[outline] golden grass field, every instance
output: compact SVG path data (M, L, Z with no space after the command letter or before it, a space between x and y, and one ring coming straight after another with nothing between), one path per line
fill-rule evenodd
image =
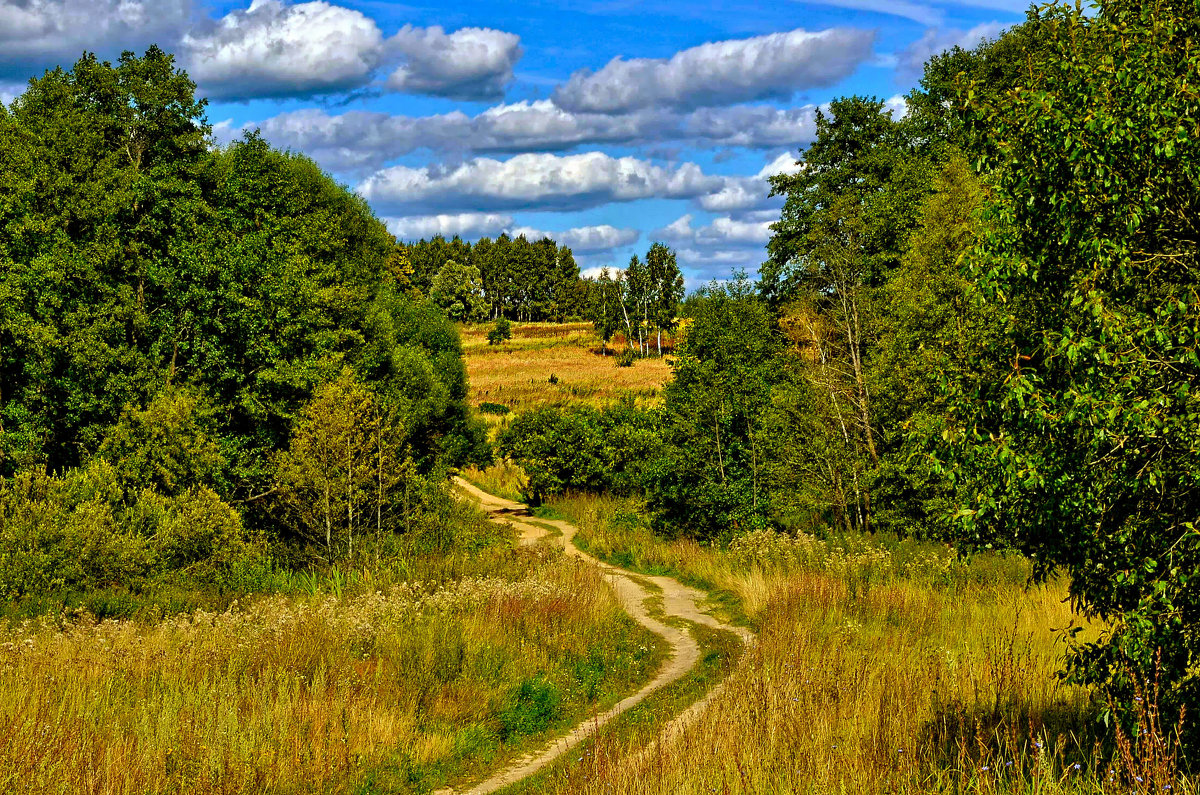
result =
M478 568L493 574L466 574L437 581L402 580L354 594L259 597L220 613L199 612L149 622L92 620L85 616L57 616L0 629L0 792L81 794L421 792L464 775L483 773L543 737L616 701L652 674L662 656L657 639L628 618L596 569L561 557L557 550L506 547Z
M580 402L598 406L631 394L639 403L648 404L658 401L663 386L670 377L669 357L639 359L632 367L617 367L613 352L625 343L620 336L608 345L608 356L601 355L601 341L589 323L512 323L512 340L493 346L488 344L486 333L493 327L489 322L460 326L469 384L469 403L476 408L485 402L503 405L517 413L541 406ZM493 425L501 423L494 415L483 414ZM553 375L558 383L550 383Z
M1008 793L1074 793L1109 791L1109 761L1085 731L1096 715L1090 692L1057 679L1064 649L1057 630L1082 619L1070 610L1063 581L1027 587L1028 564L1020 558L989 555L965 561L941 544L906 542L887 545L867 538L845 545L763 531L747 536L725 551L654 537L624 501L577 495L552 501L552 506L580 527L578 542L609 561L651 572L669 573L726 596L725 607L757 629L761 643L732 675L729 686L695 724L649 759L633 759L640 745L620 737L599 740L589 756L559 775L555 785L563 793Z
M579 757L545 775L535 789L543 792L634 795L677 793L1025 793L1196 793L1176 749L1166 736L1118 737L1128 756L1101 742L1102 695L1060 679L1066 648L1061 630L1083 624L1079 642L1096 639L1104 629L1072 611L1064 579L1031 585L1029 562L1017 555L986 554L964 558L942 543L868 537L819 539L761 531L744 537L725 550L654 536L635 501L586 495L552 498L547 506L580 527L575 542L600 558L629 569L673 576L718 595L714 610L755 627L761 642L732 673L728 687L691 727L647 757L641 750L656 737L652 726L607 730ZM484 488L513 488L518 479L510 464L474 473Z

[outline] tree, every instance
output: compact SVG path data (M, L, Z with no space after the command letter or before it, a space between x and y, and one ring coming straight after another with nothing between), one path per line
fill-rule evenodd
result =
M997 340L986 350L989 366L1004 373L1002 380L957 374L946 383L954 396L942 465L961 485L963 534L979 543L1014 544L1035 559L1041 576L1060 566L1070 574L1071 595L1082 608L1109 621L1112 631L1102 641L1073 649L1070 667L1077 679L1107 685L1116 698L1130 704L1136 680L1160 682L1163 707L1200 708L1200 634L1200 536L1195 525L1200 511L1200 334L1200 138L1193 129L1200 112L1200 56L1193 45L1200 33L1200 21L1191 5L1116 1L1091 9L1054 6L1035 12L1047 57L1031 64L1026 82L978 108L977 119L988 119L996 150L985 163L993 172L985 219L989 232L968 259L969 277L981 299L999 315Z
M824 244L828 230L850 216L856 217L862 283L876 287L885 281L898 262L931 180L931 160L919 149L924 142L909 135L909 127L894 119L878 98L847 97L831 102L828 115L820 109L816 115L816 141L800 155L798 172L770 177L773 195L785 195L785 205L768 244L769 259L761 268L759 288L762 296L777 308L795 295L815 266L811 258L816 248Z
M687 333L676 352L673 380L666 385L660 423L665 453L654 462L647 498L657 528L666 533L710 540L723 538L767 524L771 511L760 426L781 371L779 340L768 308L752 294L747 283L740 279L731 285L708 287L702 299L693 303Z
M404 473L409 471L399 454L401 440L394 413L387 410L348 368L337 379L321 386L301 414L288 451L283 455L278 471L278 491L301 534L323 545L326 561L352 558L363 537L373 529L377 536L383 532L383 516Z
M675 252L660 242L655 242L646 255L647 278L650 286L648 303L651 321L657 332L657 354L662 356L662 332L673 325L684 293L684 282L682 274L677 264Z
M605 266L591 285L588 295L588 317L602 340L602 355L606 354L606 347L615 332L620 328L622 320L622 287L619 273L615 280L609 269Z
M487 304L483 294L482 282L478 268L470 264L461 264L454 260L449 260L441 268L434 277L431 284L430 297L434 303L446 310L451 319L459 321L468 321L480 319L486 315Z

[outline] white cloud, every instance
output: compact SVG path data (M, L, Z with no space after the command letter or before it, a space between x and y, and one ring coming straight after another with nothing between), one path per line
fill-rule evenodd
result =
M721 246L748 246L761 248L770 237L770 226L776 218L766 220L750 219L735 219L728 216L716 217L710 224L697 228L692 227L692 215L688 214L681 217L671 224L655 232L655 236L674 242L712 247Z
M835 28L813 33L802 29L744 39L708 43L676 53L671 59L615 58L598 71L582 70L572 75L554 94L555 103L571 111L618 113L646 107L672 106L687 109L773 98L786 100L800 90L828 86L847 76L870 57L875 33L861 29Z
M706 175L692 162L673 167L660 166L632 157L616 158L598 151L575 155L521 154L504 161L481 157L450 167L411 168L397 165L379 172L359 184L358 191L367 199L385 208L488 211L502 209L533 209L570 210L648 198L696 198L719 190L727 178Z
M85 49L103 57L111 57L123 49L141 49L157 41L167 50L172 47L192 17L191 0L0 0L0 77L25 78L38 75L42 70L60 65L70 67Z
M799 147L813 139L815 132L815 107L780 109L762 106L737 106L726 108L704 108L685 114L662 111L642 111L618 115L569 113L547 100L496 105L471 118L459 111L420 118L354 111L334 116L320 109L308 108L277 115L256 125L274 144L304 151L330 169L355 171L377 169L392 159L420 150L473 154L566 150L577 146L616 145L643 145L666 142L690 142L698 145L755 148Z
M990 22L978 25L966 31L959 29L944 29L937 27L928 28L921 38L911 44L897 55L898 68L902 75L920 74L926 61L931 57L957 46L966 49L973 49L984 39L994 39L1009 25L998 22Z
M281 0L254 0L246 11L231 11L207 31L186 35L183 40L189 71L205 93L216 98L239 100L264 97L289 97L353 90L368 83L384 57L384 37L374 21L357 11L318 1L289 5Z
M528 239L533 240L549 237L555 240L558 244L567 246L575 253L591 254L609 251L636 243L641 234L638 230L630 228L619 228L606 224L601 225L577 227L558 232L545 231L527 227L517 227L508 231L513 236L525 235Z
M490 213L467 213L399 217L384 219L389 231L401 240L427 239L437 236L448 238L459 236L465 239L473 239L486 236L495 236L511 228L515 220L509 215Z
M490 100L502 97L506 88L514 80L513 68L522 55L519 37L514 34L488 28L462 28L448 35L439 25L420 29L407 24L389 42L390 47L404 57L405 62L389 77L387 84L390 89L402 92L434 95L463 100Z

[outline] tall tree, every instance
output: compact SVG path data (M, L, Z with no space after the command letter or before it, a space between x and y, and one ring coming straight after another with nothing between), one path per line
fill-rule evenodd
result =
M944 467L964 484L961 516L966 534L982 543L1013 543L1036 558L1041 575L1061 566L1069 573L1071 594L1083 608L1108 620L1113 630L1099 642L1074 650L1073 671L1083 680L1105 684L1126 704L1136 695L1130 674L1152 682L1162 707L1199 707L1200 531L1200 291L1200 137L1194 127L1200 115L1200 18L1191 4L1106 0L1093 9L1052 5L1034 14L1047 51L1022 84L978 109L997 145L987 164L994 171L985 219L990 231L968 260L970 282L1000 317L998 340L987 350L989 365L1004 372L1002 380L957 375L948 384L956 393Z
M647 278L650 286L648 303L650 319L657 333L657 354L662 356L662 331L672 328L684 293L684 280L677 263L675 252L660 242L654 242L646 255Z

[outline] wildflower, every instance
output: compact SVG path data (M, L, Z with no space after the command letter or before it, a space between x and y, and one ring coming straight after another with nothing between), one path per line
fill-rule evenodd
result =
M980 768L982 772L986 772L990 770L990 766L985 765Z
M1081 768L1081 764L1076 762L1073 766L1074 771L1075 770L1080 770Z

